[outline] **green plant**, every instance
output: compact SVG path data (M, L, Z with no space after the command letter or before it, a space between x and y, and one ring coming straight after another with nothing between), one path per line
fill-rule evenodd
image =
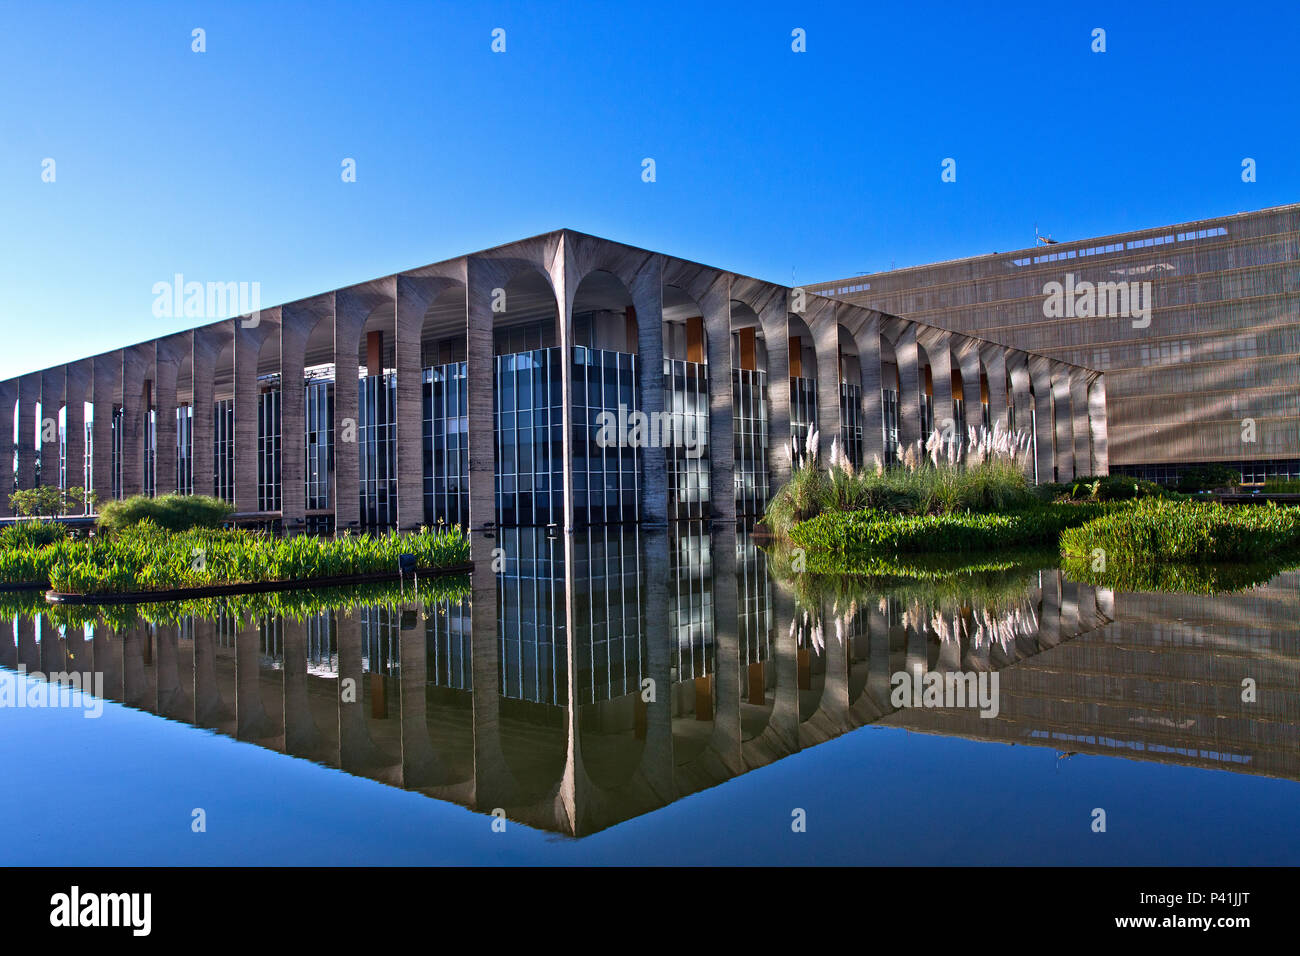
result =
M1088 521L1116 506L1062 503L1035 506L1002 513L957 512L934 514L893 514L877 510L850 512L827 512L795 526L790 533L791 542L805 549L812 570L831 570L840 565L839 555L856 562L903 553L970 553L1055 544L1063 529Z
M1061 533L1061 552L1070 558L1088 558L1101 551L1106 565L1135 568L1157 562L1190 563L1260 559L1274 553L1300 546L1300 509L1265 505L1228 506L1208 501L1144 499L1124 510L1095 518L1083 525Z
M824 513L870 510L902 514L950 514L962 511L988 511L1021 508L1034 502L1035 496L1021 467L1015 461L999 456L966 465L954 464L944 459L919 465L857 470L836 455L830 468L824 470L811 461L797 463L788 482L771 497L765 516L765 524L778 539L788 537L795 525Z
M168 494L159 497L133 496L122 500L108 502L101 508L97 524L102 531L114 533L148 520L161 528L172 531L184 531L193 528L220 528L233 514L233 506L222 499L211 496Z
M62 489L56 486L41 486L31 489L17 490L10 494L9 501L12 509L16 514L27 517L52 519L76 511L90 512L94 509L97 498L95 493L80 487Z

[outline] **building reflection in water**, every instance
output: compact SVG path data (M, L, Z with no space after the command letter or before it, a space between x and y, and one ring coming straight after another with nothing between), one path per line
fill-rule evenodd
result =
M591 833L867 724L1300 779L1300 599L1300 575L1285 572L1264 587L1229 595L1116 594L1070 581L1054 570L1022 575L989 589L911 589L816 597L773 579L747 531L681 521L660 529L592 525L565 541L541 528L498 529L504 560L475 572L472 592L489 613L474 615L471 599L344 608L302 618L224 614L167 624L57 629L45 615L20 615L0 639L0 666L50 673L73 670L103 672L106 697L166 717L485 812L500 808L512 819L572 835ZM898 673L994 674L1000 691L996 717L982 717L975 707L894 707L891 681ZM1244 678L1258 686L1255 703L1241 702Z

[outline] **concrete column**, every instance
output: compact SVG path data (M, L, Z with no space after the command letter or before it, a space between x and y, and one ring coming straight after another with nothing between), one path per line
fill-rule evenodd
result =
M18 438L17 463L18 487L28 491L36 486L35 472L36 468L35 427L36 406L40 398L41 382L41 373L31 373L19 379Z
M304 620L285 617L283 624L283 706L285 737L285 752L295 756L313 757L321 747L322 737L311 709L308 686L306 624Z
M665 412L663 321L663 265L661 256L651 256L636 273L629 289L636 314L637 336L638 399L641 411L648 416ZM659 527L667 522L667 483L666 450L662 445L651 443L641 450L641 521L645 527Z
M891 710L892 674L890 668L890 630L886 614L877 604L869 606L867 610L869 650L867 692L878 709L886 713Z
M1062 577L1058 571L1041 571L1042 581L1041 601L1039 616L1038 645L1042 650L1056 646L1061 638L1061 622L1062 596L1061 589Z
M1062 482L1071 482L1075 476L1074 465L1074 446L1069 375L1069 369L1060 363L1053 362L1051 372L1052 393L1055 406L1056 423L1055 428L1058 480Z
M17 658L19 665L24 667L28 673L42 671L42 658L41 647L36 638L36 623L35 618L26 614L19 614L17 622Z
M156 626L156 644L157 650L155 676L156 701L155 713L176 720L184 720L191 711L192 703L186 690L186 683L182 680L178 638L178 629L176 623L162 623Z
M273 329L266 311L262 311L256 326L245 325L245 320L237 319L231 321L234 343L233 364L234 386L234 441L235 447L234 488L234 505L236 513L248 514L258 512L258 427L259 407L258 366L262 344Z
M121 378L121 361L116 352L94 357L93 364L93 390L92 477L93 487L101 503L113 500L113 413Z
M144 493L144 448L146 409L146 380L150 381L154 378L153 365L153 346L135 346L121 350L123 410L121 445L121 483L122 497L127 498Z
M42 476L41 485L49 487L60 487L59 464L60 449L58 427L59 414L64 402L66 376L65 369L61 366L41 372L41 419L38 424L37 439L40 445L40 456Z
M899 329L895 342L895 353L898 369L900 390L899 399L899 446L904 451L920 439L921 418L920 407L922 384L919 375L919 358L917 342L917 326L896 319L894 327Z
M483 527L496 525L494 477L495 473L494 385L495 367L493 352L493 288L505 288L507 276L498 263L480 256L470 256L466 263L468 315L467 326L467 374L469 385L467 399L469 518L471 529L471 561L487 568L495 542L479 533ZM477 574L475 580L475 607L482 609L475 617L475 648L480 647L477 637L478 619L493 612L494 605L480 605L478 592L480 587ZM476 698L479 672L475 664ZM491 593L495 596L495 577Z
M1074 445L1073 450L1073 459L1076 477L1093 475L1090 469L1091 462L1087 374L1083 368L1071 368L1069 374L1069 385L1072 429Z
M1009 424L1008 410L1010 397L1007 392L1007 371L1006 352L1002 347L986 342L978 348L983 364L987 371L991 426L1004 432L1008 430Z
M66 480L68 487L86 487L88 483L85 468L85 402L93 394L93 362L84 360L66 365L65 408L65 440Z
M215 364L221 352L224 335L220 326L208 326L193 331L191 341L193 378L192 421L192 443L191 456L194 494L209 496L214 495L214 434Z
M1108 420L1107 416L1105 379L1103 375L1097 374L1089 380L1087 393L1092 454L1091 470L1093 475L1101 476L1109 473L1108 465L1107 434Z
M727 498L733 505L732 520L719 520L716 498L711 533L712 557L714 580L714 623L716 671L714 713L711 746L731 773L736 774L743 772L742 749L740 655L738 628L739 583L737 573L737 540L734 517L734 500ZM711 369L710 382L715 381ZM726 381L730 382L729 368Z
M667 640L649 639L646 646L647 676L654 681L654 699L645 704L645 750L642 761L647 776L656 781L656 792L670 800L673 765L672 702L672 677L673 650ZM672 537L667 530L653 527L641 537L645 579L644 604L645 620L653 627L656 622L667 622L671 599L668 549Z
M12 516L13 511L9 500L16 476L11 455L8 450L14 435L15 417L15 405L18 398L19 384L17 379L11 379L0 382L0 439L3 443L4 453L0 455L0 517Z
M336 292L334 357L335 371L334 404L334 454L335 468L333 494L336 534L358 529L360 522L358 420L359 416L359 356L360 338L372 303L349 290Z
M177 469L177 385L181 362L189 343L185 336L175 336L156 341L154 400L156 411L156 428L155 487L157 495L171 494L178 490Z
M570 239L565 235L560 238L559 253L550 272L550 277L555 294L559 325L556 338L560 351L562 427L562 477L564 493L563 520L566 576L571 583L570 571L574 566L573 531L575 523L574 500L573 457L573 347L572 306L578 282L569 283L567 270L570 253ZM566 634L575 634L572 597L566 601ZM570 691L572 695L574 672L570 670ZM574 719L572 712L568 719Z
M282 526L287 533L302 530L305 523L306 500L305 485L305 380L306 349L313 333L322 323L332 332L334 324L334 297L328 294L282 307L280 329L281 411L281 472Z
M758 312L767 352L768 430L768 466L770 495L774 493L790 479L791 465L789 454L790 435L789 313L790 291L782 287Z
M1051 385L1050 360L1039 356L1030 356L1029 361L1029 374L1033 385L1034 422L1034 439L1036 443L1036 456L1039 484L1055 481L1054 464L1055 460L1051 410Z
M155 699L150 693L145 658L146 653L151 651L152 635L148 624L137 617L120 635L123 666L123 702L131 707L146 710Z
M839 325L838 321L839 305L830 300L816 299L805 318L813 337L817 360L818 428L820 435L821 464L826 465L833 442L839 439L841 432Z
M880 327L879 315L873 312L867 319L855 337L861 366L862 407L863 421L863 467L873 467L876 460L883 461L884 453Z
M237 738L243 740L255 740L270 746L266 739L275 737L282 732L276 720L267 710L261 690L260 653L260 632L258 619L250 616L240 621L236 636L236 696L235 701Z
M979 429L982 425L982 398L981 379L982 365L977 341L953 338L961 344L954 356L954 362L959 366L962 377L962 392L967 426ZM961 436L965 441L968 436Z
M714 528L731 529L729 558L734 574L735 560L734 414L732 388L730 293L731 276L722 273L711 285L708 292L699 303L703 312L709 370L710 413L709 420L709 443L711 500L710 512ZM715 552L715 562L728 556ZM838 424L838 410L834 420ZM822 448L828 447L828 438Z
M933 414L933 427L943 433L947 430L949 422L955 423L951 375L953 365L952 336L935 330L924 329L918 332L918 341L929 359L932 384ZM955 440L964 441L965 435L958 435L953 431ZM920 393L924 394L924 382L923 377L920 381ZM921 438L928 442L930 436L922 433Z
M1027 361L1025 354L1017 351L1006 351L1006 359L1011 380L1012 393L1010 405L1015 409L1015 431L1017 435L1032 436L1032 402L1030 394L1030 378ZM1029 477L1033 477L1035 466L1032 445L1024 455L1025 470Z

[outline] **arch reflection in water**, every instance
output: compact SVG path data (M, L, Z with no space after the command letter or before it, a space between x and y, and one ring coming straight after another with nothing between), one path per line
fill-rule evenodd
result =
M0 635L0 666L36 674L78 669L101 673L107 699L488 813L500 807L513 819L574 836L591 833L867 724L1300 779L1300 635L1300 575L1284 572L1262 588L1219 596L1113 593L1071 581L1056 570L1008 575L990 585L879 587L819 596L795 582L775 581L745 530L678 522L663 529L589 528L565 542L528 529L501 532L508 557L500 572L476 571L472 599L347 606L299 619L269 614L219 613L172 622L58 628L47 614L20 614ZM976 707L894 707L892 678L899 673L998 673L998 714L983 718ZM1243 676L1256 680L1257 701L1244 706L1240 692Z

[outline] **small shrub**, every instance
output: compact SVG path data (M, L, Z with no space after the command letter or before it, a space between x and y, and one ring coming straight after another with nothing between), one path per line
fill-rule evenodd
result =
M164 530L179 532L197 528L219 528L233 515L233 506L222 499L210 496L169 494L153 498L142 495L105 503L101 509L97 523L100 529L109 533L116 533L145 521L151 522Z

